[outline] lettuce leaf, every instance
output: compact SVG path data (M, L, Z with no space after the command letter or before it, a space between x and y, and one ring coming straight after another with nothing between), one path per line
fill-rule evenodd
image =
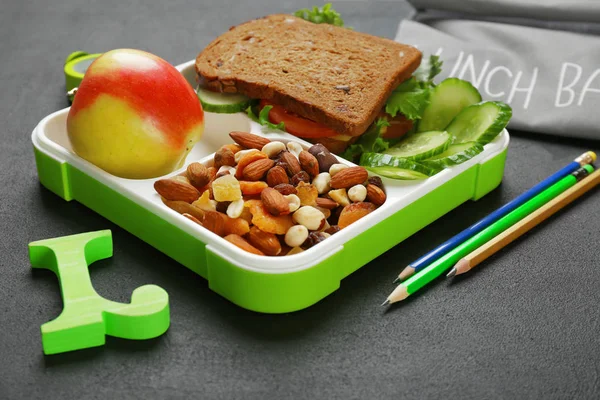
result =
M337 26L344 27L344 22L339 13L335 11L332 7L331 3L327 3L322 7L314 6L312 10L306 8L298 10L294 14L295 16L317 24L324 23L331 24Z
M442 62L437 55L431 55L428 59L424 60L414 73L412 77L398 86L386 102L385 111L393 117L400 113L410 120L417 120L421 118L424 111L429 102L430 89L434 87L433 79L441 72Z
M389 122L385 119L379 117L370 127L355 143L350 145L340 156L355 163L363 152L382 152L388 149L390 145L389 141L381 137L382 131L382 127L386 126L390 126Z
M399 113L403 114L408 119L413 120L417 120L421 118L424 111L429 102L429 88L422 88L416 78L412 77L398 86L387 100L385 108L385 112L393 117L394 117Z
M248 116L254 121L262 125L274 130L279 130L284 131L285 127L283 122L276 124L271 123L268 117L270 110L274 107L271 105L267 105L261 109L258 116L257 116L251 104L246 110Z
M430 87L434 86L433 79L441 72L441 68L443 64L438 55L432 55L427 59L423 60L417 70L413 73L413 77L418 81L423 88Z

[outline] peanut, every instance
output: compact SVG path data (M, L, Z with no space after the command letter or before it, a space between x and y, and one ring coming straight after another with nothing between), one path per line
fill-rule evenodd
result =
M317 230L321 228L324 224L325 220L325 216L319 210L314 207L310 206L303 206L293 213L293 220L297 223L303 225L310 230Z
M244 208L244 200L242 199L238 199L240 200L233 201L229 204L226 211L227 215L231 218L236 218L240 217Z
M351 202L360 202L364 201L367 195L367 190L365 186L361 184L357 184L359 185L352 186L348 191L348 196Z
M344 164L339 163L335 163L337 164L334 164L330 167L329 172L332 177L343 169L348 168L348 166Z
M307 238L309 234L308 230L305 226L301 225L294 225L287 231L285 235L284 240L287 245L291 247L298 247L302 245Z
M263 147L261 151L266 154L270 158L274 158L287 148L286 147L285 144L279 141L273 141L268 143Z
M316 187L319 194L323 194L329 191L330 190L330 186L331 176L328 172L325 172L318 174L314 179L312 183Z

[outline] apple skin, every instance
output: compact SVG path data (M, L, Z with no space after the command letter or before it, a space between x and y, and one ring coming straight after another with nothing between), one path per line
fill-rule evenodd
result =
M105 53L96 59L88 68L73 100L67 119L67 131L72 148L77 155L113 175L130 179L146 179L165 175L182 166L189 151L200 139L204 131L204 112L194 90L177 69L160 57L143 51L131 49L117 49Z

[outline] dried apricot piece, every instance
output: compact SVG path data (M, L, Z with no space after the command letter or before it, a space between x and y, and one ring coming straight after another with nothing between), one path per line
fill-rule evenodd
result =
M267 183L263 181L239 181L241 191L243 195L256 195L261 193L264 189L268 187Z
M239 145L234 143L232 144L227 144L222 146L222 148L225 148L231 150L234 154L244 149Z
M252 221L252 214L246 205L244 205L244 209L243 209L242 213L239 218L246 220L249 223L253 222Z
M357 202L344 207L341 213L338 221L338 225L341 230L363 217L375 210L376 206L372 203L368 202Z
M291 214L276 216L271 215L264 206L261 200L249 200L245 202L245 206L249 209L252 215L252 223L262 231L279 235L284 235L290 227L294 225L294 223Z

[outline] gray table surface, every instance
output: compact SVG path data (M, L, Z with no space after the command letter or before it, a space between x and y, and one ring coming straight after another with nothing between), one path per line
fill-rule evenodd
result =
M194 58L201 48L230 26L272 12L290 12L314 2L259 1L242 6L228 0L213 3L187 0L155 1L7 1L0 8L0 290L0 399L64 398L206 398L296 398L598 398L600 394L600 273L598 251L599 191L588 194L465 277L451 281L438 280L405 303L386 312L378 306L390 290L393 277L406 264L521 193L587 149L600 149L600 142L579 142L512 132L503 185L479 201L466 203L344 280L339 290L305 311L282 315L263 315L241 309L208 289L207 282L135 237L76 202L65 202L42 187L37 180L30 133L41 118L68 105L64 97L63 59L73 50L100 52L124 46L148 50L176 65ZM57 280L49 270L31 272L26 243L35 240L109 228L114 234L114 256L91 266L92 281L100 295L127 303L133 288L153 282L169 291L171 304L171 327L164 336L144 343L108 338L104 347L45 357L41 351L40 325L56 317L62 308ZM399 19L410 10L402 1L368 3L343 0L334 5L356 30L393 38Z

